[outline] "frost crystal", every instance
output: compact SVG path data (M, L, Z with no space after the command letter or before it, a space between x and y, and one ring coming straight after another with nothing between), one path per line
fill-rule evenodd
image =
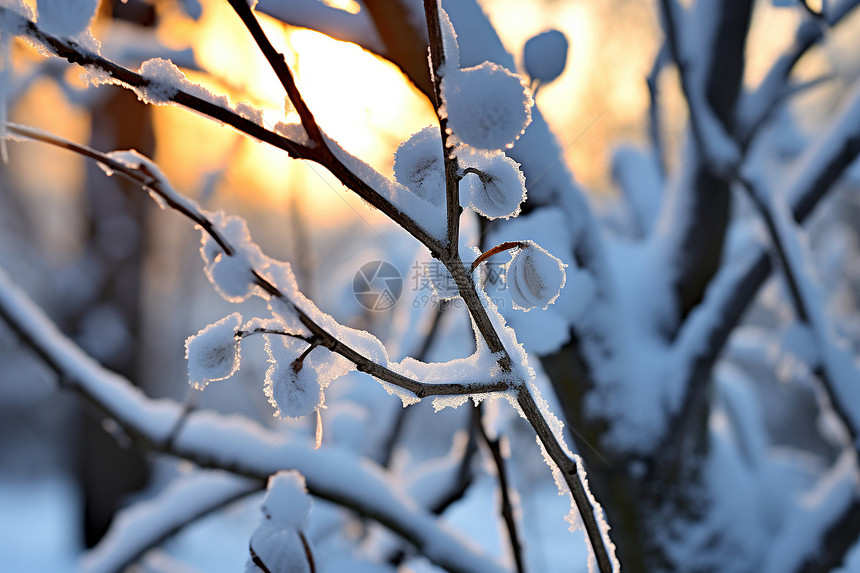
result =
M39 28L50 34L66 37L75 37L88 28L97 8L98 0L38 0L37 3Z
M454 136L462 142L477 148L496 150L512 146L514 141L520 136L531 121L531 109L534 102L522 79L505 68L490 62L485 62L477 66L447 73L442 80L442 94L450 128Z
M396 180L411 191L434 205L439 206L443 205L445 198L445 175L442 151L442 142L439 128L430 126L425 128L412 136L400 145L395 153L394 171Z
M564 71L568 49L568 40L561 31L553 29L539 34L529 39L524 46L523 59L525 70L531 78L545 84L553 81Z
M457 153L466 173L460 184L461 197L468 198L470 207L488 219L516 217L519 213L521 203L525 200L526 194L525 179L516 162L500 152L490 153L475 150L471 154Z
M185 343L190 385L198 389L204 388L209 382L226 379L236 372L239 366L240 354L239 343L235 336L242 319L239 313L234 313L200 330L196 335L188 338Z
M560 260L536 244L526 240L524 248L520 249L504 267L506 272L505 279L515 308L526 311L538 307L545 308L556 300L566 281L565 266Z

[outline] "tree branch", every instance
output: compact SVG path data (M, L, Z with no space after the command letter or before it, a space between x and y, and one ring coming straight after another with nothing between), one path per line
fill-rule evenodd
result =
M844 396L845 384L839 384L840 377L834 364L828 358L828 347L831 343L827 337L827 329L823 310L819 308L815 299L817 293L809 292L808 277L803 277L803 263L797 238L791 235L792 227L786 207L781 209L775 204L780 200L772 197L772 190L766 188L764 181L754 178L742 178L741 182L747 193L765 224L774 253L780 263L782 272L788 287L789 297L798 320L809 328L818 348L817 365L814 369L820 381L828 402L848 433L852 444L856 447L860 447L857 443L858 431L857 420L839 397Z
M377 190L350 169L325 146L309 146L291 140L229 110L178 88L168 99L174 103L200 113L221 123L229 125L243 133L287 152L290 157L316 162L326 168L345 186L371 205L381 211L435 253L442 251L441 243L429 232ZM52 53L82 67L92 67L107 73L115 83L133 90L140 90L151 86L153 82L140 74L127 69L98 55L87 52L78 44L52 36L41 31L34 22L19 17L9 9L0 6L0 13L7 17L17 17L21 20L23 30L27 37ZM374 172L375 177L383 178L378 173Z
M541 443L550 457L559 469L570 491L579 514L583 522L590 545L595 555L600 573L614 573L613 563L609 556L612 551L607 549L607 545L614 549L598 522L597 513L602 521L602 509L594 502L581 477L581 460L570 458L563 450L544 418L527 387L521 387L517 393L517 401L527 418L532 424Z
M782 101L794 92L789 85L790 75L801 58L812 48L820 43L825 38L825 30L836 27L860 5L860 0L843 0L830 8L821 20L804 20L797 29L793 44L774 63L756 89L743 95L739 108L738 121L739 140L745 147L772 115Z
M673 429L664 437L663 444L657 450L670 457L677 458L682 455L680 444L696 410L695 405L703 401L707 392L710 373L730 334L761 286L771 273L772 265L768 255L757 245L743 251L743 258L724 265L715 278L700 309L694 312L686 322L675 343L678 354L682 359L673 370L683 391L679 409L671 415L672 421L667 427ZM798 168L790 176L785 194L794 218L802 223L860 153L860 88L855 92L850 104L833 121L797 162Z
M387 477L386 471L366 459L353 458L341 451L315 450L297 443L283 442L283 436L240 416L225 416L209 411L197 411L190 414L181 432L168 447L166 439L182 411L180 405L170 400L151 400L124 378L105 369L59 332L54 325L0 269L0 316L36 354L64 380L64 387L71 389L116 421L135 441L154 450L184 458L202 467L222 469L261 481L284 468L295 469L305 476L310 493L378 521L417 547L420 552L437 565L452 572L465 573L503 573L504 569L489 558L464 545L455 534L439 527L434 516L421 509Z
M292 73L287 65L283 54L279 53L269 41L247 1L243 0L227 0L231 6L240 18L281 83L300 118L302 124L312 141L321 146L326 146L325 141L312 113L298 90Z
M304 325L316 339L316 343L354 363L359 371L367 373L376 378L407 390L422 398L439 395L464 395L506 391L512 383L506 378L477 383L423 383L409 378L371 360L338 339L318 324L257 270L252 270L253 276L266 293L288 305L292 311L296 312ZM49 134L15 124L6 124L12 133L82 154L103 164L159 196L170 206L196 223L220 245L229 257L234 251L233 245L215 226L204 211L200 210L194 203L178 194L167 182L156 177L142 165L136 169L113 159L108 155Z
M497 474L501 496L502 516L505 523L517 572L522 573L526 572L522 548L513 508L513 504L510 493L510 485L508 480L505 461L501 448L501 442L500 438L491 439L486 430L483 419L483 404L478 404L475 424L480 432L482 438L490 452Z
M462 212L459 197L459 183L460 179L458 162L449 143L449 135L447 125L447 116L441 113L442 104L441 79L442 69L445 64L445 57L442 34L439 17L439 0L424 0L424 7L429 39L431 73L434 89L433 105L440 125L443 159L445 170L446 192L447 228L447 255L449 259L459 258L459 219Z
M201 471L186 477L178 478L156 497L139 503L119 512L102 540L82 557L83 568L89 573L110 573L124 570L135 563L148 551L162 544L188 525L253 493L265 488L265 482L258 480L251 480L211 471Z

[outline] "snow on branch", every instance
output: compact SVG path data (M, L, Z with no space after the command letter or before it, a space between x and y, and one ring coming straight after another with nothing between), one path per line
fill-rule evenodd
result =
M159 545L187 525L252 493L263 488L259 480L242 478L218 471L200 471L176 479L162 492L154 498L138 503L118 513L105 536L95 547L83 555L80 564L84 573L108 573L124 570L135 563L149 550Z
M687 13L676 0L661 0L666 32L666 44L678 68L681 85L689 107L691 129L699 151L707 165L715 174L730 175L736 170L741 160L741 151L708 102L705 90L706 83L704 75L705 64L700 53L696 53L689 44L689 36L684 34L681 28Z
M229 276L223 279L231 283L224 295L230 300L242 300L253 292L253 288L246 290L245 297L234 299L231 294L236 290L232 285L244 272L245 282L253 282L261 296L279 301L285 308L287 315L295 315L317 346L322 346L352 362L358 370L369 374L382 381L408 391L420 398L437 395L463 395L507 391L513 383L507 376L489 377L487 381L465 380L451 383L440 381L451 377L443 372L435 377L440 382L428 383L420 382L400 372L410 369L388 362L387 356L379 341L367 334L362 337L355 335L356 331L341 326L298 292L288 265L267 259L249 239L246 230L237 236L230 231L232 223L240 219L230 218L225 220L203 210L194 202L184 197L172 187L154 163L134 152L116 152L105 154L34 129L9 123L10 131L20 137L44 142L77 152L93 159L105 166L109 172L119 173L150 191L156 198L195 222L214 242L212 247L203 246L202 252L212 266L234 258L242 262L229 268ZM210 276L217 286L224 285L211 268ZM220 256L210 249L221 249Z
M342 41L354 43L374 53L385 56L385 47L372 21L364 8L355 13L330 6L318 0L293 0L286 2L279 0L261 0L255 5L255 10L273 17L291 25L315 30Z
M833 339L834 335L823 304L824 297L815 283L807 245L802 244L803 231L795 221L783 197L777 197L760 174L751 170L745 175L743 183L765 223L773 249L786 281L797 319L809 328L816 346L814 370L821 381L830 405L846 428L855 447L860 447L857 441L860 430L860 410L855 405L860 404L860 372L853 363L851 356Z
M802 57L813 47L824 39L826 30L838 25L860 5L860 0L844 0L834 4L823 16L823 21L806 19L798 26L792 46L776 60L758 86L754 91L743 93L738 112L740 138L744 141L748 141L768 119L781 101L793 93L789 83L789 76Z
M700 381L706 378L737 322L772 270L772 264L762 246L751 236L747 236L748 246L735 250L742 255L737 259L725 262L711 283L702 304L693 310L680 331L673 349L676 367L670 369L683 397L680 408L670 415L673 419L665 436L662 451L679 453L677 446L683 432L679 431L694 414L694 406L704 398L708 386ZM798 160L796 169L786 176L783 193L793 218L801 223L808 217L860 152L860 88L857 88L849 103Z
M183 415L182 407L174 401L149 399L126 379L105 369L62 334L46 315L0 269L0 317L12 327L13 331L57 373L63 386L78 393L112 418L136 441L153 449L181 457L204 467L221 469L261 481L285 468L295 469L305 476L310 494L343 506L378 521L410 542L433 563L452 572L467 573L504 572L502 567L462 542L459 536L440 525L436 518L421 508L399 488L383 469L368 461L341 451L314 450L304 445L283 441L283 436L240 416L226 416L209 411L196 411L187 415L183 429L171 440L167 440L177 422Z
M280 122L273 131L264 127L260 116L241 104L231 109L226 98L214 96L206 90L186 80L180 71L167 60L146 61L139 72L134 72L84 48L75 42L54 37L40 30L35 22L19 16L7 8L0 6L0 16L20 19L20 34L50 53L87 68L93 81L120 85L134 91L142 100L155 104L172 103L192 110L220 123L228 125L249 136L287 152L290 157L316 162L325 167L343 184L372 206L381 211L434 252L441 250L440 236L433 232L433 224L427 224L420 205L398 200L398 187L369 166L340 149L329 149L332 140L322 135L323 140L330 145L315 144L314 140L292 139L285 134L292 135L295 131Z

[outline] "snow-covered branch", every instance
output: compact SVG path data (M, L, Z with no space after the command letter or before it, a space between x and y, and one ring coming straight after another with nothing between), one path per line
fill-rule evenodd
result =
M239 416L226 417L206 410L189 413L181 432L167 443L176 422L183 414L181 406L173 401L150 399L125 379L103 368L58 331L56 327L10 279L0 270L0 316L57 374L63 386L79 394L117 422L129 436L145 446L190 460L203 467L218 468L262 481L283 468L297 469L305 477L311 493L375 519L412 543L431 561L450 571L480 573L504 570L491 560L468 547L452 532L440 526L435 517L422 510L389 479L384 471L367 460L324 449L315 450L303 445L283 441L282 436Z
M383 212L432 251L441 251L441 242L434 232L419 224L418 219L429 220L421 214L421 206L399 203L395 198L398 190L389 180L340 148L330 149L331 145L315 145L310 141L301 141L308 137L285 124L277 124L274 131L266 129L259 114L244 107L231 109L225 97L218 98L202 88L185 80L180 71L168 62L152 60L144 63L139 72L134 72L84 48L75 42L55 37L39 29L37 24L18 15L7 8L0 6L0 16L20 19L22 35L55 55L88 69L92 80L101 83L113 83L132 89L142 100L156 104L173 103L197 112L216 121L230 126L247 135L285 151L292 157L316 162L329 169L338 180L374 207ZM334 143L326 137L326 143Z
M824 39L826 30L842 23L860 4L860 0L843 0L835 3L823 16L821 20L806 19L798 26L792 46L776 60L755 90L744 93L738 107L738 128L740 140L746 145L772 115L782 101L794 92L790 84L790 75L801 58Z
M103 540L94 548L85 554L81 561L81 569L87 573L110 573L123 570L133 565L149 550L158 546L189 524L246 496L262 489L262 483L258 480L242 478L218 471L201 471L178 478L156 497L132 506L117 515Z
M692 312L681 331L675 344L678 366L674 371L685 394L679 410L673 414L675 421L670 427L674 429L664 439L675 444L683 434L678 428L688 427L686 421L694 419L697 404L701 404L707 391L706 379L729 335L763 283L770 275L772 264L767 253L749 236L749 248L736 250L742 254L738 260L726 262L712 282L701 306ZM784 188L783 194L795 220L802 223L860 153L860 93L855 92L852 100L822 133L798 161L795 170L786 176L783 185L774 186ZM669 447L662 450L678 453L678 449Z

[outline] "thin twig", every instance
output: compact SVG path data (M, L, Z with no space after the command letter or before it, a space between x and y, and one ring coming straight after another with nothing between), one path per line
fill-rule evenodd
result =
M660 73L665 66L668 59L668 47L665 41L664 41L654 59L654 63L650 72L646 78L646 82L649 93L649 120L648 131L652 147L656 156L661 175L665 177L666 171L664 142L661 133L661 122L659 88L659 79Z
M316 145L308 146L291 140L243 117L233 111L178 89L167 100L200 113L221 123L226 124L243 133L287 152L290 157L316 162L326 168L345 186L372 206L378 209L427 247L432 253L437 254L443 250L443 245L424 228L337 159L327 146ZM57 56L84 67L93 67L106 73L122 86L133 90L146 88L153 84L151 80L100 56L86 51L79 45L69 41L57 38L40 30L34 22L19 17L8 9L0 6L0 15L17 17L21 20L23 30L29 38Z
M510 544L516 567L518 573L525 573L525 566L523 558L522 545L519 536L513 509L513 505L510 493L510 485L508 481L505 461L501 449L501 442L499 438L491 439L486 430L483 419L483 402L476 407L477 414L476 425L485 443L490 451L497 473L501 495L501 513L507 529Z
M459 219L462 212L462 208L459 202L459 168L457 159L449 145L449 135L447 125L447 116L441 113L442 102L441 79L440 71L445 64L445 56L439 16L439 9L438 0L424 0L424 7L428 31L431 69L431 75L434 86L434 110L439 121L442 143L442 149L446 182L447 237L447 254L449 258L459 258Z
M765 190L761 189L753 180L741 178L739 180L756 209L765 224L773 250L779 261L788 289L790 299L798 321L813 329L813 333L818 331L813 323L812 313L801 291L799 274L803 271L795 266L795 262L788 253L788 247L783 241L783 237L778 228L773 205L766 203ZM826 340L817 340L821 357L815 372L819 379L832 409L848 432L852 444L856 444L859 430L843 404L838 398L834 383L834 374L830 370L828 361L824 357Z
M316 573L316 569L315 562L311 548L311 547L304 533L299 529L298 534L304 550L309 568L309 573Z
M299 116L302 124L312 141L322 146L326 146L326 143L312 113L297 88L292 72L286 63L284 55L278 52L268 39L247 1L248 0L227 0L250 33L272 69L280 81Z
M410 391L420 398L441 395L458 395L478 393L489 393L507 390L510 386L510 380L503 378L486 382L470 383L451 383L427 384L412 379L374 362L339 340L320 326L309 316L290 301L288 297L256 270L252 270L252 274L260 287L269 295L282 301L298 314L300 320L317 340L317 344L323 346L353 362L359 371L365 372L379 379ZM159 194L173 209L192 220L217 241L227 254L234 252L229 242L217 229L203 212L193 210L191 203L181 204L172 199L172 195L162 189L158 180L143 174L137 169L133 169L113 159L108 155L84 146L77 145L52 135L39 132L13 124L8 124L11 132L81 154L97 161L126 176L143 187Z
M493 255L517 248L522 249L524 244L523 242L513 241L515 242L504 242L482 253L471 265L470 272L472 272L484 261Z
M188 208L188 206L176 201L172 194L163 189L159 180L141 168L132 168L121 162L117 161L108 155L84 145L78 144L51 134L30 128L19 124L6 123L7 131L23 137L52 145L64 149L69 150L96 161L109 169L159 196L168 206L184 215L205 230L227 255L232 255L233 251L223 236L217 232L210 221L199 213Z

